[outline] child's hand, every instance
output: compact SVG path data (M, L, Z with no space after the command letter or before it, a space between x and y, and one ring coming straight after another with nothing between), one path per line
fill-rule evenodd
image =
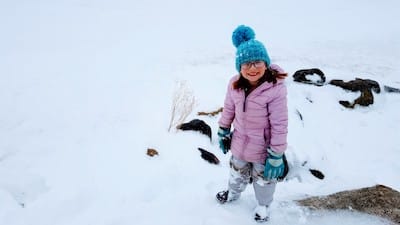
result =
M283 153L277 153L272 150L273 149L268 148L268 154L265 165L264 174L264 179L267 180L276 180L283 175L285 166L282 159L283 155Z
M225 155L228 151L229 151L231 142L231 136L230 129L228 128L219 127L218 131L217 135L218 134L219 147Z

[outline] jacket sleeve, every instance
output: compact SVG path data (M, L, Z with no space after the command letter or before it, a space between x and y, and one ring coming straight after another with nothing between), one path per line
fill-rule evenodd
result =
M276 91L274 96L272 100L268 105L270 125L271 127L271 133L270 146L272 150L278 153L281 153L285 151L287 147L288 120L287 94L287 89L284 83L282 82L275 87Z
M230 128L232 123L235 116L235 107L234 102L231 95L233 90L232 83L232 79L229 83L226 93L222 115L218 123L220 127L229 128Z

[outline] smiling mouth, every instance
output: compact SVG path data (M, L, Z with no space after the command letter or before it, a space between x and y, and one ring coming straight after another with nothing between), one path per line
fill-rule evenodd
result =
M257 76L259 74L257 73L255 74L248 74L248 76Z

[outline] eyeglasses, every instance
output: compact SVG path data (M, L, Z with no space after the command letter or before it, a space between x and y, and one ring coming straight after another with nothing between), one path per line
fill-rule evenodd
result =
M249 62L241 64L241 68L245 69L249 69L254 65L255 68L263 68L261 67L265 66L265 62L263 61L251 61L253 62Z

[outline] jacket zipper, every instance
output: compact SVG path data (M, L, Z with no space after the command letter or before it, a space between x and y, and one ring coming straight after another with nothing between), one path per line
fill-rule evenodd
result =
M246 104L247 98L251 93L251 92L255 90L250 91L247 87L244 91L244 97L243 108L243 112L246 112ZM244 151L245 148L246 150L249 140L249 138L246 134L243 147L241 154L243 155L241 157L243 158L245 154ZM247 129L246 124L244 125L245 127L243 128ZM244 116L247 117L247 115Z
M246 100L249 94L251 93L247 93L250 91L249 90L247 87L245 90L244 88L244 97L243 108L243 112L246 112Z

